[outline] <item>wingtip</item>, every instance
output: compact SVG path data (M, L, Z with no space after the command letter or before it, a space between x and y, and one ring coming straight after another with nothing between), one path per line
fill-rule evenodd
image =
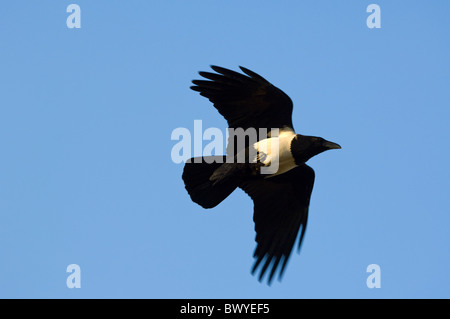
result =
M248 76L255 80L258 80L267 82L267 80L260 75L249 69L245 67L241 66L238 67L241 69L242 73L243 72Z
M251 74L255 73L253 72L247 68L243 66L240 66L239 64L239 69L245 74L248 76L251 76Z
M197 92L201 92L201 88L199 86L193 85L189 87L191 88L190 89Z
M258 279L258 282L262 283L264 282L264 278L266 273L265 271L261 271L261 272L258 276L257 281ZM271 274L267 279L266 283L269 287L270 286L272 285L274 276ZM253 271L252 274L253 275L255 275Z

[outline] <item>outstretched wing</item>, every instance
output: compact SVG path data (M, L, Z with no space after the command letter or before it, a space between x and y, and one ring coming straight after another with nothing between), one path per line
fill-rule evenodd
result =
M244 130L251 127L256 129L267 128L269 132L271 128L281 128L285 126L293 127L291 118L292 114L293 104L289 96L259 75L243 67L239 67L246 75L228 69L216 66L210 67L218 73L203 72L199 72L200 75L209 80L192 80L195 85L190 88L201 93L201 95L207 97L214 105L219 112L227 121L230 128L243 128Z
M298 246L299 250L305 233L310 199L315 177L314 169L305 164L291 170L286 173L269 178L247 181L239 186L254 200L254 217L257 245L254 255L256 260L252 270L254 274L258 266L262 265L259 276L261 281L266 271L270 271L268 282L270 284L276 271L279 270L279 277L281 278L296 240L300 231Z

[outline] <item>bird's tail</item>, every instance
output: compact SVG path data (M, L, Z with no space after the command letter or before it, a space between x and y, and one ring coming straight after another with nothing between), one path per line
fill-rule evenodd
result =
M238 184L237 180L234 178L227 178L219 183L210 177L223 165L227 166L225 156L209 156L207 157L202 157L192 158L186 162L183 172L182 178L185 184L185 187L193 201L204 208L211 208L216 206L232 193L237 188Z

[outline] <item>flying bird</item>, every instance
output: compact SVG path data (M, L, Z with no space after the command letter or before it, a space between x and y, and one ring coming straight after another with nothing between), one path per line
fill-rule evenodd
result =
M240 138L239 134L229 138L226 155L198 157L186 161L182 176L187 191L194 202L205 208L213 208L230 195L236 188L240 188L250 196L254 203L253 219L255 224L256 238L255 261L251 271L253 275L259 272L259 282L267 272L269 286L277 271L280 281L296 241L300 249L306 229L309 205L315 177L314 170L305 163L315 155L331 149L341 149L339 145L319 137L303 135L295 133L292 121L293 104L289 96L256 73L244 67L240 67L241 73L217 66L210 66L214 72L199 72L204 80L193 80L191 88L207 98L227 121L229 129L257 130L256 142L246 138L244 143L236 143L233 139ZM277 170L268 173L268 169L272 164Z

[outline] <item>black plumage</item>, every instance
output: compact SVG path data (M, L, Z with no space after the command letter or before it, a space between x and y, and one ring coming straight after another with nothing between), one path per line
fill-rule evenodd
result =
M254 72L244 67L240 67L244 74L216 66L210 66L217 73L205 72L198 73L208 80L194 80L191 88L210 100L218 111L227 120L229 128L256 129L266 129L269 134L262 136L258 134L256 143L247 143L241 148L227 148L227 155L207 159L192 159L186 162L182 176L187 190L193 201L205 208L215 207L238 187L244 190L254 201L254 218L257 246L254 253L255 262L251 273L255 273L259 269L259 281L269 270L268 281L269 285L278 270L281 279L297 238L300 249L306 229L310 199L315 177L314 170L305 163L312 157L326 150L341 148L338 144L327 141L319 137L301 135L294 132L292 121L293 102L285 93ZM270 175L263 174L262 168L271 165L276 159L279 163L278 170ZM237 154L250 154L251 149L256 151L256 157L250 157L245 162L229 161L237 158ZM278 146L275 152L263 148L264 143L274 143L275 138ZM279 136L271 136L272 129L279 129Z

